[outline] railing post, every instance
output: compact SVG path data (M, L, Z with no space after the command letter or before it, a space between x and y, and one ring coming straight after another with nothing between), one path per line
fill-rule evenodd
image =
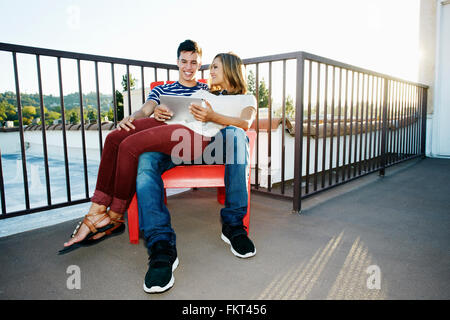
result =
M295 213L301 213L301 190L302 168L302 163L303 135L303 131L304 87L304 58L303 53L300 53L296 60L297 61L296 82L296 101L295 124L295 149L294 154L294 188L293 211Z
M1 161L2 156L1 149L0 150L0 196L1 202L0 200L1 211L0 216L5 215L6 215L6 210L5 191L5 186L4 184L2 160Z
M43 96L42 81L41 71L40 56L36 55L37 74L38 78L39 102L40 106L40 110L42 134L42 143L44 160L44 164L46 183L47 201L48 205L51 205L51 199L50 178L48 162L48 154L47 145L45 116L45 112Z
M421 152L422 158L425 158L426 148L426 132L427 112L427 88L423 88L422 103L422 123L421 142Z
M22 106L20 89L19 80L19 73L17 61L17 56L16 51L12 52L13 60L13 65L15 81L16 94L17 112L18 116L19 132L21 152L22 163L23 177L24 193L25 199L25 206L26 210L30 210L29 189L28 184L27 165L25 147L24 128L23 123Z
M130 115L132 114L131 101L131 90L130 85L131 87L130 70L130 66L128 63L126 66L127 84L127 91L128 97L127 95L128 101L128 115ZM125 110L123 111L125 112ZM125 117L125 113L124 114Z
M382 125L381 142L380 169L379 173L380 177L385 175L386 160L386 147L387 125L387 114L388 96L389 80L386 78L384 78L383 100L382 103Z

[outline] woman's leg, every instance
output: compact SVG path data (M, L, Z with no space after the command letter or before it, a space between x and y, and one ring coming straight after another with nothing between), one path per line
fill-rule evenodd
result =
M119 153L119 147L122 141L129 137L147 129L160 126L165 124L152 118L137 119L133 123L136 129L128 131L124 130L115 130L109 133L106 137L99 168L95 192L91 200L92 202L109 207L113 198L114 190L114 181L117 164L117 160Z
M107 209L111 203L113 197L114 187L114 180L119 146L122 141L128 137L136 134L143 130L164 125L165 123L157 121L153 118L137 119L133 123L136 129L128 131L124 130L114 130L107 135L104 146L98 173L96 189L91 200L91 206L87 215L91 223L98 229L106 226L111 223L111 219L107 214ZM80 227L76 232L75 236L71 238L68 242L64 243L65 247L69 246L82 240L89 234L90 230L87 225L83 222ZM104 233L100 233L91 238L96 239L104 236Z
M231 226L242 225L243 219L247 212L248 202L248 189L249 165L250 161L249 156L249 151L248 138L244 130L232 126L228 126L220 131L223 137L223 143L225 171L224 181L225 183L225 206L221 210L221 217L223 223Z
M123 213L127 208L135 191L138 162L140 154L151 151L156 152L161 152L168 155L172 155L172 150L179 150L180 145L185 146L180 153L176 152L175 157L181 157L183 161L190 161L199 156L209 142L208 139L181 125L167 125L161 127L144 130L123 140L119 148L115 175L114 194L110 207L111 210L118 213ZM175 148L178 144L178 148L174 149Z

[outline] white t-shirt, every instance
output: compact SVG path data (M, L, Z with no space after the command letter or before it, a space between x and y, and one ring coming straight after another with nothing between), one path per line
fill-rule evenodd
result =
M199 90L191 95L191 97L201 98L208 101L215 112L227 116L239 118L243 109L250 106L256 109L256 100L254 96L246 94L244 95L221 95L217 96L205 90ZM213 137L225 126L211 122L203 122L195 120L183 120L179 121L169 120L166 121L167 124L181 124L204 136ZM206 107L205 103L202 103L202 107Z

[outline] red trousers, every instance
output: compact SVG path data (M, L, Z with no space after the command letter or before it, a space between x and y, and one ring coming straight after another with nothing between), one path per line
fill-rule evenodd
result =
M97 179L96 189L91 201L101 205L108 207L113 211L119 213L124 213L128 207L135 192L137 171L138 163L140 154L147 152L160 152L171 155L172 149L183 140L187 138L190 140L191 151L183 153L183 149L177 156L184 161L191 161L200 156L204 149L209 143L209 138L205 138L201 135L184 126L176 124L169 125L158 121L153 118L145 118L133 121L133 125L137 128L129 131L116 129L109 133L106 138L100 163ZM182 134L174 134L179 140L173 141L172 135L175 130L179 130ZM195 146L200 146L201 150L195 150Z

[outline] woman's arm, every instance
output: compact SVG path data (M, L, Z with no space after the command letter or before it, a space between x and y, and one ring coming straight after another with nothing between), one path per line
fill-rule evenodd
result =
M205 100L206 108L204 108L195 104L191 104L189 108L195 119L199 121L206 122L213 122L218 124L227 126L232 125L243 129L244 130L248 130L251 126L256 115L256 111L254 107L250 106L243 109L239 118L223 115L218 113L213 110L209 102Z

